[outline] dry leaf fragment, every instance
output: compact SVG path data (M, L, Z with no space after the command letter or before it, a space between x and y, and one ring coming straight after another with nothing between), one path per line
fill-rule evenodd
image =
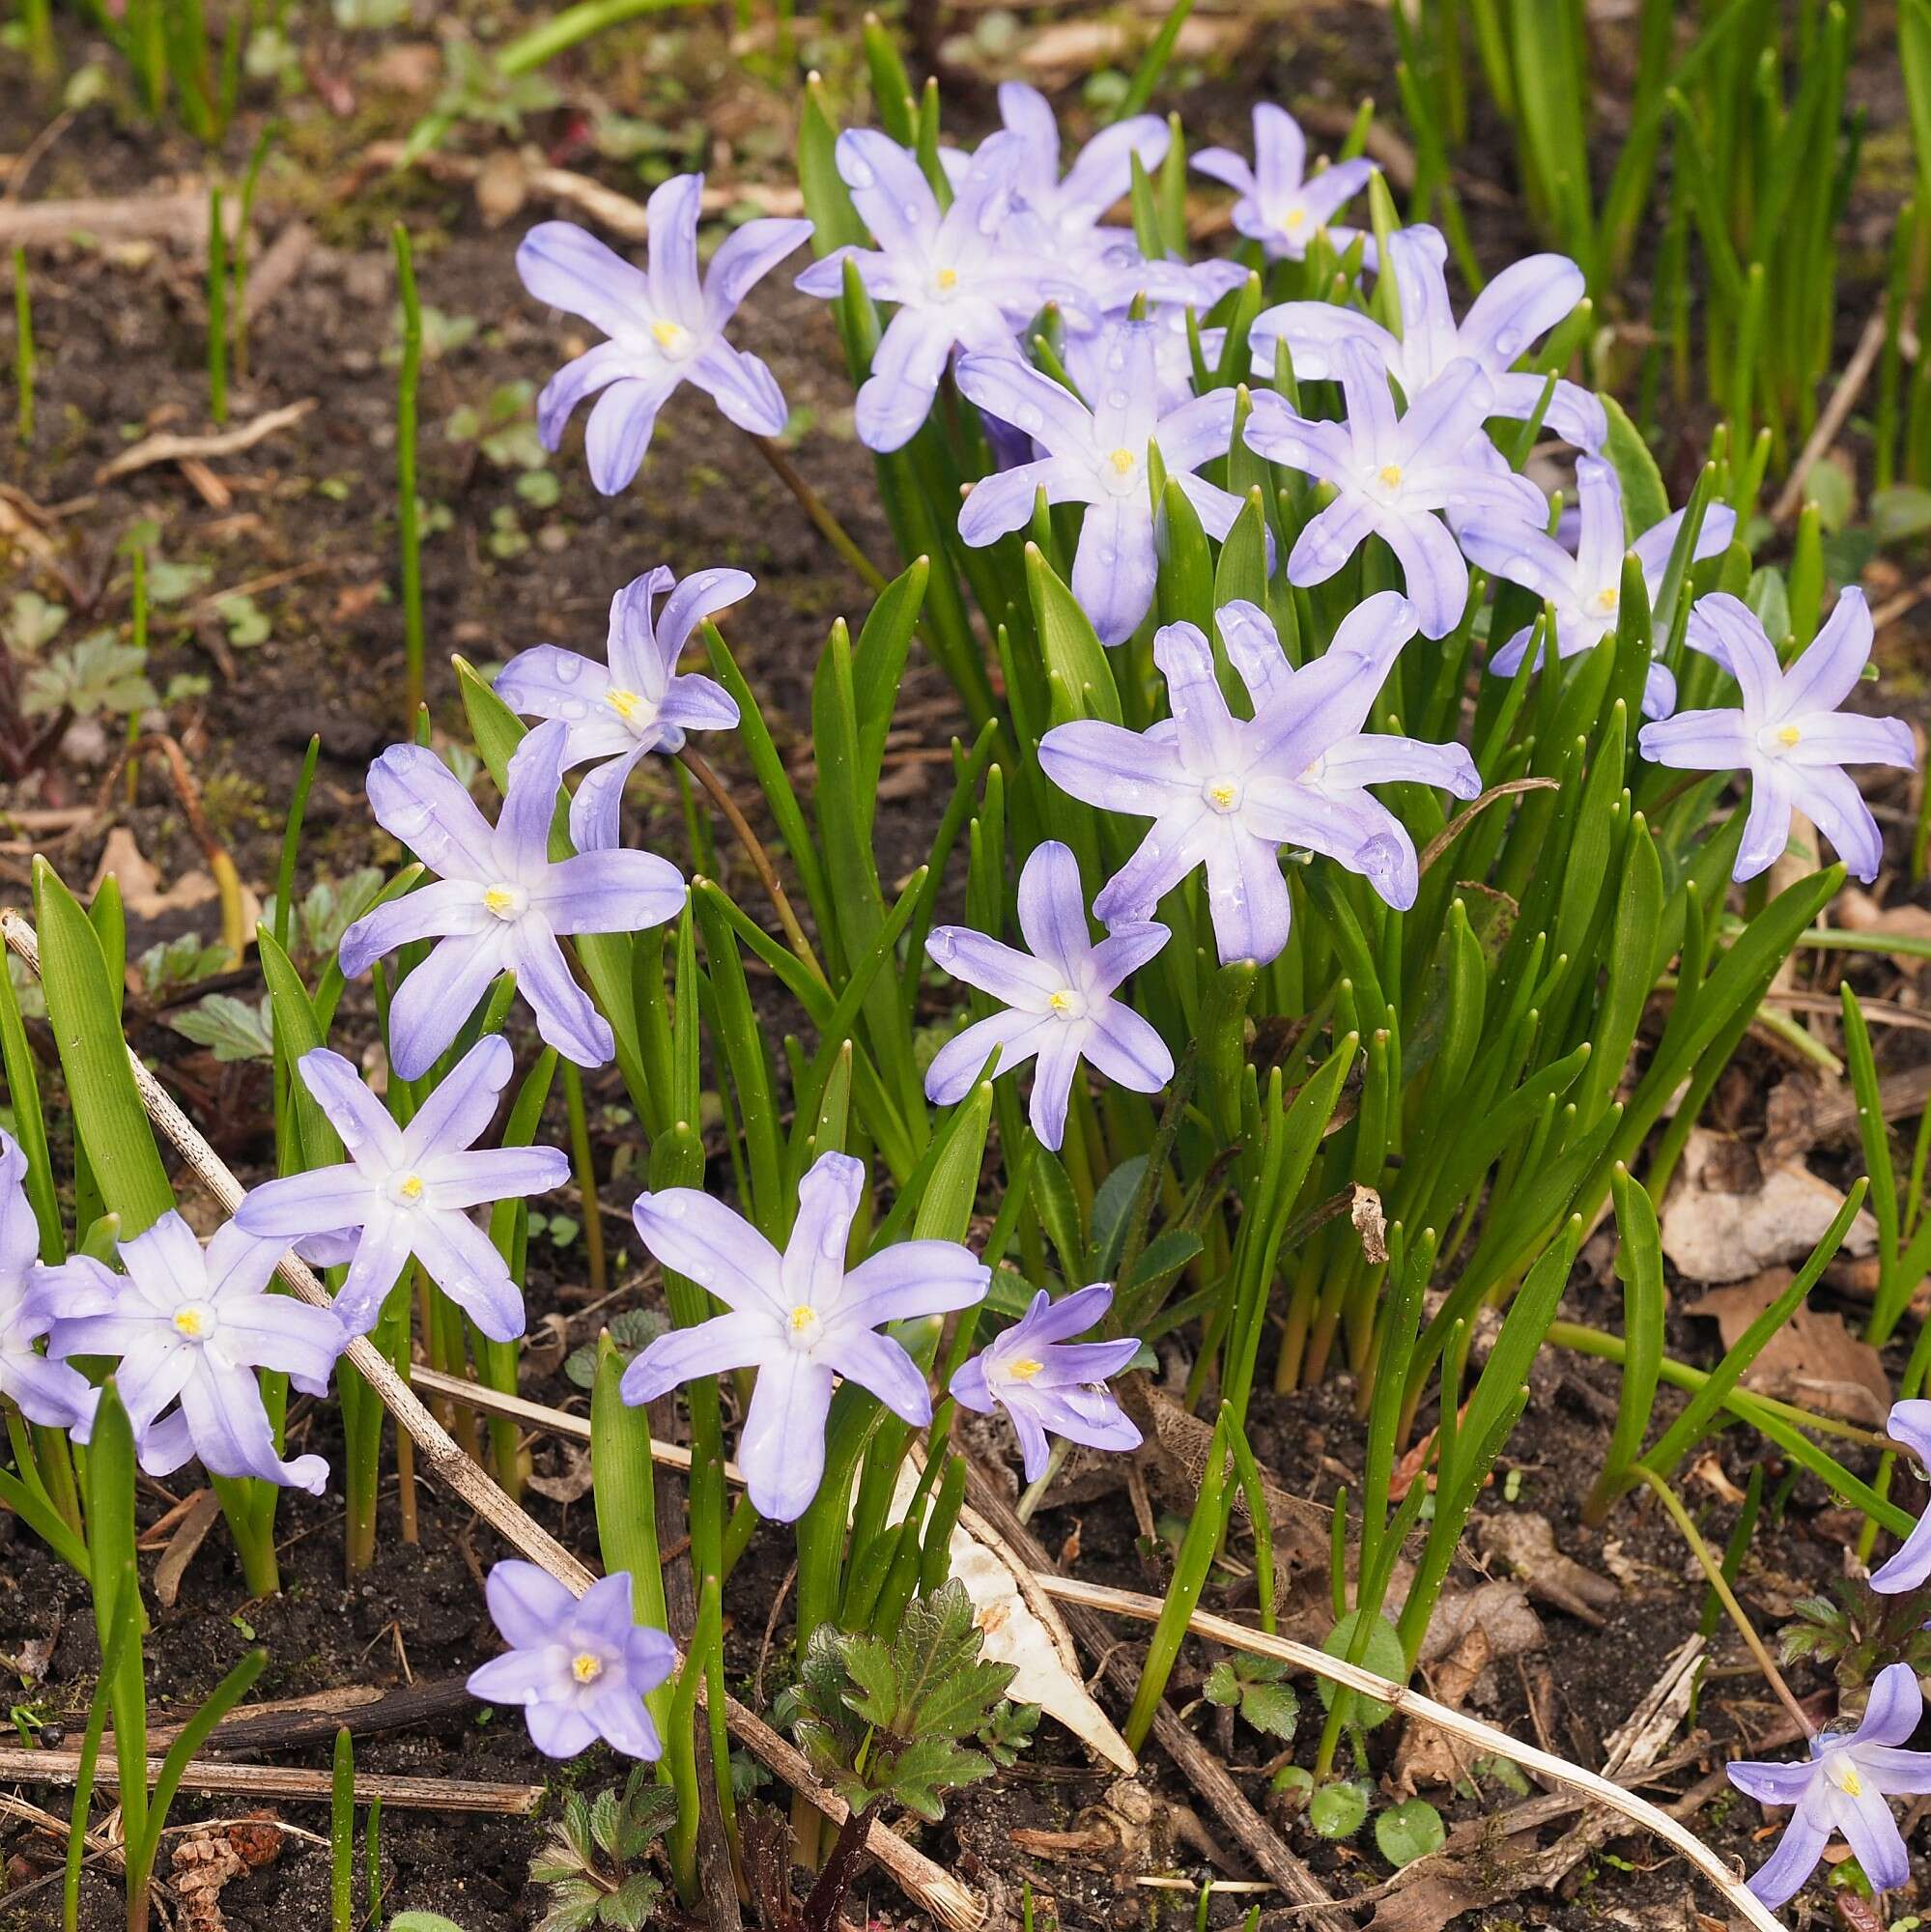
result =
M1560 1551L1548 1518L1533 1512L1508 1510L1476 1516L1471 1525L1477 1545L1487 1553L1502 1560L1526 1587L1530 1594L1598 1628L1604 1622L1604 1613L1621 1600L1616 1584Z
M1426 1672L1431 1696L1452 1709L1461 1710L1487 1670L1495 1661L1536 1653L1546 1646L1546 1634L1520 1583L1493 1580L1469 1590L1445 1592L1431 1616L1416 1662ZM1409 1796L1421 1784L1452 1784L1468 1774L1468 1748L1436 1727L1417 1720L1407 1724L1390 1776L1397 1791Z
M565 1504L579 1501L591 1491L593 1479L591 1458L587 1450L564 1443L561 1447L565 1462L564 1471L555 1475L529 1474L525 1480L527 1487L552 1501Z
M1364 1258L1371 1264L1377 1265L1387 1262L1386 1223L1380 1197L1375 1189L1357 1183L1352 1185L1349 1208L1350 1220L1360 1239Z
M1803 1306L1774 1334L1742 1378L1745 1387L1868 1426L1882 1428L1890 1406L1890 1387L1880 1355L1874 1348L1850 1333L1841 1315ZM1788 1267L1775 1267L1731 1287L1714 1290L1687 1307L1687 1313L1716 1320L1724 1349L1732 1348L1752 1322L1787 1290L1793 1277Z
M1690 1135L1677 1179L1665 1201L1661 1227L1663 1253L1680 1273L1695 1282L1719 1283L1739 1281L1779 1264L1801 1264L1809 1256L1844 1204L1845 1195L1795 1160L1761 1171L1755 1186L1733 1191L1746 1177L1736 1172L1733 1151L1738 1145L1728 1137L1699 1128ZM1839 1252L1856 1256L1873 1251L1877 1236L1876 1220L1866 1211L1859 1212Z

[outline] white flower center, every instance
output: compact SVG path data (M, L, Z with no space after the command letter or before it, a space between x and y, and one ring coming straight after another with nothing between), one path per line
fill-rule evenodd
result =
M194 1301L183 1305L173 1314L172 1322L178 1334L190 1342L205 1342L219 1325L219 1318L213 1305L205 1301Z
M789 1312L786 1339L792 1349L801 1352L809 1351L818 1340L823 1325L817 1311L808 1304L797 1304Z
M1242 797L1242 788L1238 780L1231 776L1223 775L1207 780L1202 786L1201 795L1205 803L1213 810L1224 815L1238 810Z
M1141 458L1129 447L1122 446L1115 448L1102 459L1099 474L1101 485L1114 496L1127 496L1138 486L1142 464Z
M1304 204L1298 201L1290 205L1281 217L1281 226L1290 233L1297 233L1308 221L1308 212Z
M484 907L497 919L506 923L519 919L526 908L527 895L524 888L511 882L499 882L484 890L483 898Z
M1825 1759L1825 1769L1832 1781L1850 1798L1857 1799L1862 1795L1862 1782L1848 1751L1839 1751L1828 1754Z
M603 1676L606 1667L603 1659L588 1651L582 1651L572 1658L571 1664L572 1676L579 1685L587 1686L594 1684Z
M1014 1381L1029 1383L1036 1378L1044 1366L1042 1362L1031 1357L1019 1357L1003 1364L1002 1373L1006 1378Z
M1399 496L1404 484L1404 471L1401 465L1392 462L1383 465L1376 471L1371 487L1371 493L1384 502L1391 502Z
M1757 732L1757 743L1760 750L1770 756L1780 756L1803 743L1803 732L1797 724L1787 723L1779 726L1765 726Z
M1084 1017L1087 1010L1087 1002L1083 995L1072 987L1062 987L1051 994L1047 1002L1048 1009L1058 1020L1068 1022Z
M605 701L626 725L635 725L639 713L648 708L648 700L640 694L630 689L612 688L605 693Z
M691 331L678 323L667 319L656 322L651 327L651 335L660 352L669 360L681 360L691 355L695 347L695 339Z

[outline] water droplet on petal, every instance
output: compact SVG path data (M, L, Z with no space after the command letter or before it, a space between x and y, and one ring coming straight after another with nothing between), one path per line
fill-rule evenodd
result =
M560 683L576 683L582 675L586 661L572 654L560 656L555 666L555 673Z
M1114 410L1124 410L1128 405L1130 400L1127 392L1122 389L1116 388L1108 392L1105 399L1108 408Z
M870 187L875 180L875 175L869 164L858 159L848 161L846 169L846 181L850 187L861 190Z
M903 206L902 212L904 219L908 224L917 225L921 219L923 211L918 204L908 203Z

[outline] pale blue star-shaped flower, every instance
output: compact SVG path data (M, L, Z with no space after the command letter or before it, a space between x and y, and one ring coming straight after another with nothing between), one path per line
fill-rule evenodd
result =
M955 978L1002 1001L1008 1009L975 1023L942 1046L926 1071L925 1094L938 1105L954 1104L969 1092L995 1047L1000 1051L998 1072L1005 1073L1038 1056L1029 1111L1034 1130L1048 1149L1061 1148L1072 1083L1082 1059L1122 1087L1141 1093L1158 1092L1174 1075L1173 1056L1150 1022L1113 995L1123 980L1159 952L1170 936L1168 928L1151 921L1119 923L1095 946L1089 934L1077 861L1065 844L1048 840L1036 847L1023 868L1017 895L1019 923L1031 952L1020 951L967 926L940 926L927 937L928 955Z
M1492 414L1526 420L1534 414L1546 384L1544 376L1511 367L1537 340L1571 313L1585 293L1585 278L1576 263L1558 254L1538 254L1514 264L1486 286L1458 325L1454 316L1445 280L1446 242L1433 226L1414 225L1392 234L1388 249L1403 321L1399 336L1359 310L1327 301L1298 300L1266 309L1256 320L1251 334L1255 372L1272 381L1275 343L1286 342L1297 380L1324 380L1338 376L1337 349L1344 340L1367 346L1411 399L1458 360L1472 361L1493 384ZM1591 453L1600 450L1607 434L1606 412L1598 396L1566 380L1558 380L1542 420L1545 430Z
M1007 239L1013 183L1028 160L1025 140L1009 131L992 135L977 149L945 212L913 156L877 130L849 129L838 136L836 164L878 246L836 249L804 272L796 285L808 294L834 298L842 292L845 261L850 260L870 296L897 304L872 356L870 374L857 395L856 423L861 441L879 453L901 448L923 423L953 350L1018 359L1013 332L1053 297L1077 303L1083 293L1065 269Z
M1228 658L1251 696L1252 719L1235 718L1220 691L1210 643L1195 625L1178 622L1155 633L1154 655L1167 682L1172 718L1141 733L1093 719L1054 726L1040 743L1040 765L1057 786L1097 808L1155 820L1137 850L1095 898L1094 915L1106 922L1150 918L1163 895L1203 866L1220 959L1271 961L1289 941L1292 903L1278 855L1286 847L1309 848L1363 875L1392 906L1406 908L1418 891L1418 858L1407 829L1365 787L1403 781L1446 788L1462 799L1478 796L1481 781L1465 749L1360 730L1396 656L1416 629L1414 613L1404 597L1385 591L1369 598L1343 622L1324 655L1292 668L1270 622L1257 607L1236 600L1215 612Z
M625 1755L649 1762L662 1757L662 1744L642 1698L668 1679L677 1658L667 1634L634 1621L632 1577L628 1572L613 1573L594 1582L580 1600L537 1564L508 1558L492 1567L485 1588L492 1620L512 1648L470 1672L466 1689L478 1699L522 1707L532 1743L552 1759L574 1758L599 1738Z
M340 944L341 968L353 979L403 945L433 936L440 943L396 991L389 1013L391 1062L401 1078L415 1080L449 1047L497 974L511 970L547 1043L582 1066L605 1065L615 1051L610 1026L569 971L558 938L581 933L630 932L675 918L684 903L685 886L674 867L653 854L614 849L584 852L553 863L549 844L568 730L559 719L529 731L510 760L503 808L494 828L436 753L417 746L391 746L369 769L367 791L376 820L440 877L434 883L373 909L347 929Z
M726 343L723 331L753 286L812 232L808 220L765 218L749 220L724 239L700 278L696 242L704 178L686 173L655 188L647 204L649 268L641 271L578 225L559 221L543 222L527 233L517 252L517 269L531 297L601 328L609 339L570 361L546 384L537 401L538 433L547 449L558 448L568 416L584 397L597 393L585 435L585 454L594 486L606 496L625 489L643 462L659 411L686 381L708 393L728 421L752 433L774 437L784 428L788 412L778 384L762 360Z
M43 1354L35 1346L54 1320L50 1296L58 1293L59 1276L39 1262L39 1227L23 1184L28 1168L24 1151L11 1136L0 1131L0 1397L12 1401L28 1420L46 1427L72 1431L79 1441L87 1440L99 1394L75 1368Z
M347 1162L270 1180L252 1189L236 1209L236 1223L251 1234L287 1242L355 1231L327 1260L347 1260L350 1269L333 1306L339 1319L354 1336L371 1329L412 1253L441 1291L466 1311L490 1340L514 1341L525 1328L523 1300L504 1260L468 1211L479 1205L554 1190L568 1179L571 1164L563 1151L546 1147L473 1148L473 1143L490 1125L515 1065L512 1049L499 1034L479 1040L440 1083L405 1127L400 1127L345 1058L325 1048L310 1050L297 1063L300 1077L335 1128L351 1157Z
M624 786L638 764L650 753L677 753L688 730L729 729L739 722L738 706L722 686L706 675L677 672L676 665L697 624L752 594L756 581L742 570L703 569L679 582L661 565L625 585L611 602L607 664L550 644L523 650L497 675L494 688L506 704L520 713L565 723L564 770L594 760L604 760L581 781L570 805L570 835L579 851L611 849L620 844L620 811Z
M1765 871L1785 851L1795 810L1805 812L1831 841L1854 876L1874 882L1883 860L1883 837L1846 765L1874 763L1915 769L1917 755L1910 728L1901 719L1861 717L1839 709L1860 680L1870 655L1874 626L1862 591L1843 589L1829 620L1786 671L1759 619L1742 601L1724 592L1704 596L1690 610L1686 635L1690 645L1720 663L1737 679L1743 703L1737 708L1690 710L1641 727L1639 753L1653 763L1683 770L1747 770L1752 783L1750 809L1732 876L1740 884Z
M1343 161L1308 176L1305 135L1293 116L1274 103L1262 101L1253 110L1254 161L1222 147L1205 149L1191 156L1193 168L1237 190L1232 220L1238 233L1261 243L1269 260L1302 260L1316 235L1328 227L1341 209L1367 185L1376 166L1364 157ZM1349 231L1331 230L1335 247L1345 249L1353 238Z
M1887 1801L1890 1796L1931 1793L1931 1752L1904 1748L1923 1716L1923 1698L1912 1667L1900 1662L1877 1673L1862 1717L1854 1729L1834 1729L1811 1736L1809 1759L1791 1762L1735 1760L1726 1767L1730 1781L1764 1804L1794 1807L1775 1850L1748 1881L1750 1891L1775 1911L1801 1889L1834 1835L1846 1840L1873 1889L1880 1893L1905 1886L1910 1878L1910 1858Z
M333 1312L267 1292L285 1244L252 1236L231 1220L217 1231L205 1249L179 1212L168 1211L147 1231L117 1245L125 1275L83 1254L48 1271L49 1355L118 1358L116 1385L136 1441L141 1466L150 1476L165 1477L196 1455L213 1476L251 1477L319 1494L327 1480L327 1463L317 1454L282 1460L259 1386L257 1370L280 1370L303 1394L322 1395L348 1336Z
M1626 533L1621 484L1612 464L1584 455L1576 465L1578 511L1574 554L1537 525L1478 515L1458 528L1462 551L1479 567L1533 591L1555 611L1557 658L1569 660L1615 634L1619 621L1623 561L1629 553L1636 555L1653 607L1685 515L1679 510L1630 541ZM1712 504L1705 513L1692 561L1720 554L1734 537L1735 514L1727 505ZM1676 705L1676 681L1665 665L1650 665L1641 709L1651 719L1666 718ZM1486 667L1491 674L1514 676L1527 651L1534 626L1525 626L1490 654Z
M1088 142L1062 176L1060 133L1052 105L1043 94L1023 82L1002 82L997 97L1004 128L1022 145L1010 180L1010 211L1029 247L1072 266L1090 263L1122 239L1132 242L1132 231L1101 226L1104 215L1130 193L1135 155L1149 172L1159 166L1171 138L1167 123L1154 114L1133 116L1103 128Z
M958 529L967 545L984 546L1029 523L1040 489L1051 502L1087 504L1070 586L1103 644L1117 644L1131 636L1153 604L1157 564L1147 452L1157 447L1168 475L1184 493L1209 534L1224 540L1242 508L1241 499L1193 473L1230 448L1236 392L1218 388L1161 413L1158 369L1159 325L1122 324L1105 355L1100 387L1091 407L1031 365L1008 357L965 356L956 372L959 390L982 410L1029 435L1048 455L977 481L962 506Z
M1467 601L1468 566L1440 512L1452 506L1461 517L1482 510L1539 523L1548 508L1536 485L1508 469L1481 428L1495 404L1491 383L1471 360L1454 361L1427 386L1407 393L1407 410L1397 415L1386 371L1371 350L1349 338L1336 345L1334 359L1349 412L1343 423L1304 419L1272 390L1257 392L1243 434L1248 446L1264 457L1334 485L1339 495L1304 526L1288 559L1288 577L1295 585L1312 586L1332 578L1370 536L1377 536L1396 554L1424 636L1442 638L1460 621Z
M1872 1589L1893 1595L1915 1590L1931 1581L1931 1511L1927 1511L1896 1552L1869 1577ZM1893 1404L1886 1426L1888 1436L1906 1445L1923 1468L1931 1469L1931 1400L1914 1398Z
M1112 1305L1113 1289L1105 1283L1086 1287L1055 1302L1047 1291L1038 1291L1026 1314L959 1368L950 1383L950 1392L959 1404L981 1414L1003 1409L1019 1438L1027 1482L1037 1482L1048 1470L1051 1456L1050 1434L1089 1447L1123 1451L1140 1445L1142 1434L1104 1384L1129 1364L1142 1345L1136 1338L1079 1344L1069 1339L1096 1325Z
M753 1505L770 1520L795 1521L816 1493L824 1471L826 1422L837 1378L862 1384L903 1420L923 1428L932 1417L924 1376L899 1343L877 1331L882 1323L959 1310L982 1300L991 1273L963 1244L940 1240L906 1240L885 1247L847 1271L845 1247L867 1179L863 1162L838 1152L820 1154L800 1182L797 1216L783 1254L725 1205L696 1189L670 1188L639 1196L633 1217L645 1246L664 1267L695 1281L729 1312L658 1337L630 1364L621 1383L624 1402L642 1405L694 1378L754 1367L757 1373L736 1457Z

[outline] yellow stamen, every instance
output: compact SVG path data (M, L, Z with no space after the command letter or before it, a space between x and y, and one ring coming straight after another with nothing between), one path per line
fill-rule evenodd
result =
M1208 792L1209 801L1219 810L1226 810L1233 809L1237 797L1237 788L1233 782L1224 781L1210 786Z
M1778 744L1787 747L1793 747L1801 742L1801 731L1795 725L1787 724L1778 730L1776 735Z
M199 1339L204 1330L204 1321L200 1310L187 1306L178 1311L173 1318L173 1324L182 1336L189 1340Z
M424 1191L424 1182L419 1175L412 1173L406 1176L399 1184L397 1190L399 1196L402 1200L412 1203L420 1199Z
M817 1320L815 1312L809 1305L795 1305L790 1314L790 1326L794 1333L803 1333L813 1325Z
M590 1653L584 1652L577 1655L572 1661L571 1668L574 1679L582 1685L593 1684L602 1676L605 1667L602 1660Z
M1008 1374L1011 1378L1028 1382L1039 1374L1043 1365L1040 1361L1030 1358L1020 1358L1008 1365Z
M1108 459L1116 473L1122 477L1128 475L1135 466L1136 460L1131 451L1123 446L1115 449Z
M1307 221L1307 211L1304 205L1296 203L1286 213L1285 225L1290 231L1298 230Z
M950 291L957 285L958 279L957 271L948 266L937 270L934 278L936 287L942 291Z
M1860 1779L1853 1767L1846 1765L1837 1773L1836 1780L1846 1795L1854 1799L1860 1796L1862 1789Z
M516 895L508 887L495 886L487 890L483 896L484 905L491 913L500 918L507 918L513 914L516 904Z
M606 701L625 723L629 723L645 701L639 694L630 690L613 688L606 693Z
M1063 988L1054 992L1050 997L1048 1003L1050 1009L1055 1013L1062 1016L1067 1015L1073 1010L1076 1004L1076 997L1071 990Z
M1619 589L1615 586L1606 586L1599 591L1595 600L1599 610L1605 613L1616 611L1619 604Z
M682 345L686 336L686 331L680 325L665 319L653 325L651 332L659 347L667 353L674 351Z
M1402 468L1395 464L1389 464L1382 467L1378 473L1380 482L1389 489L1399 488L1403 481L1404 473Z

